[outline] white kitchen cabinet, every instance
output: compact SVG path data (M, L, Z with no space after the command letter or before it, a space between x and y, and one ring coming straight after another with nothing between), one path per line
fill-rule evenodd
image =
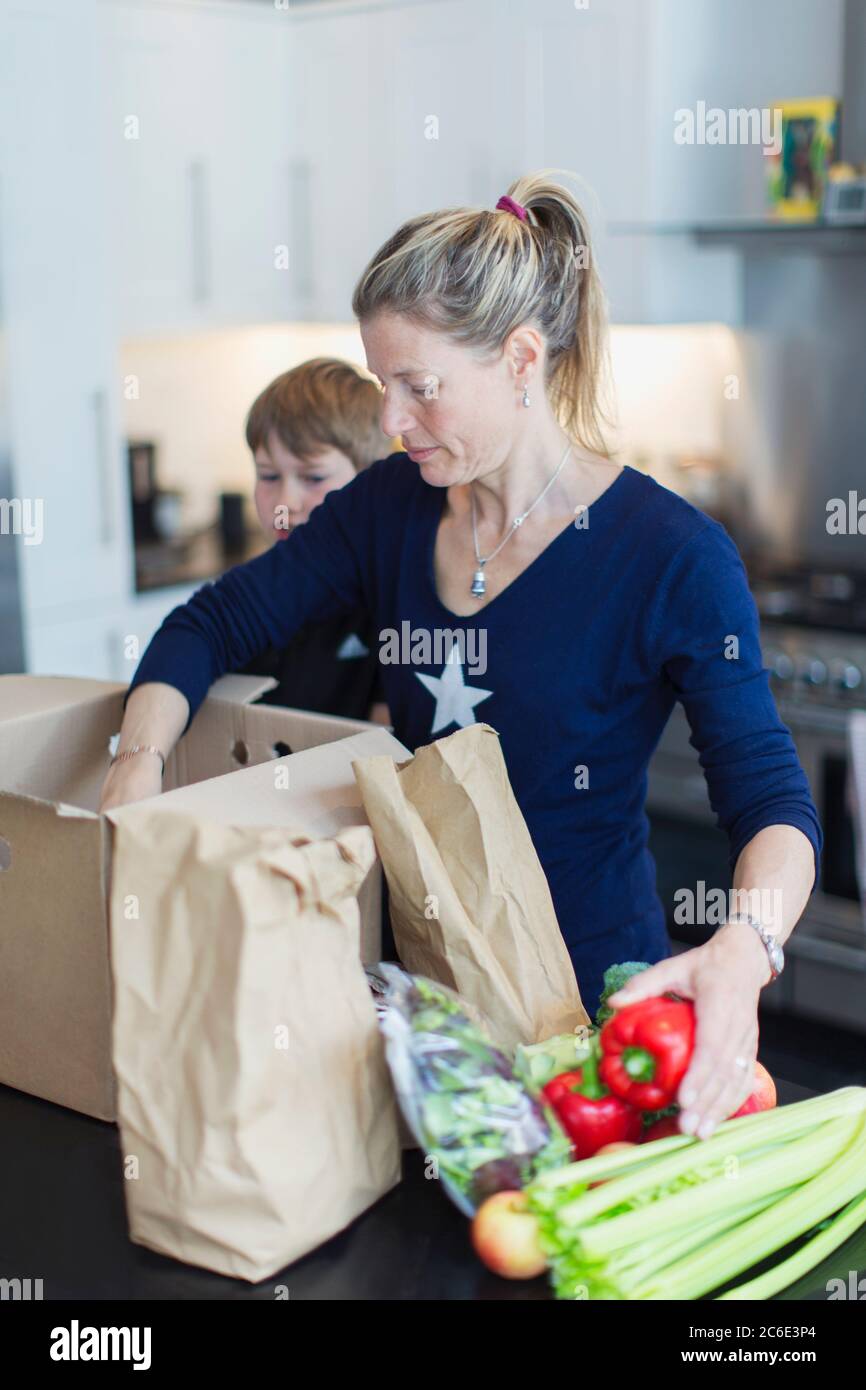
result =
M291 58L295 171L299 189L295 232L304 317L318 321L350 321L352 290L367 261L402 222L420 213L449 206L492 206L521 166L521 96L519 41L513 26L522 11L509 0L434 0L430 3L298 10L295 17Z
M649 183L648 158L650 134L645 114L648 87L646 49L652 5L645 0L594 0L584 8L554 0L538 0L523 12L522 50L524 66L525 169L567 169L578 177L573 188L589 220L597 264L615 322L642 320L646 245L625 242L608 232L611 222L643 220L646 212Z
M541 169L567 170L577 175L576 193L586 205L614 319L639 321L645 317L643 269L648 249L607 235L608 221L640 220L646 213L649 177L645 58L649 21L647 0L595 0L585 9L561 0L432 0L428 3L318 9L314 5L297 12L291 58L296 106L292 121L300 162L309 179L308 232L301 225L310 318L347 319L353 284L368 258L404 220L429 210L463 205L492 208L516 176Z
M100 44L105 116L104 140L112 179L112 273L117 305L117 329L121 336L198 330L236 324L281 321L297 316L289 260L293 193L288 60L291 21L287 12L270 6L218 3L191 6L100 0Z
M130 668L123 655L123 620L120 604L77 617L64 616L60 620L43 617L31 619L25 634L26 670L31 674L71 676L120 681L128 680Z
M416 214L457 206L492 208L515 176L525 170L525 118L522 37L525 8L505 0L442 0L375 16L388 73L379 110L381 163L394 172L378 203L389 224L383 234Z
M381 188L381 171L387 167L374 134L376 108L382 85L391 80L376 50L375 35L381 16L375 12L321 16L300 14L295 28L289 89L294 132L292 169L295 191L291 254L300 315L306 321L351 322L351 289L374 247L372 230L375 220L374 205L389 194Z
M159 330L192 319L202 311L210 272L201 206L206 192L198 175L203 152L194 90L195 68L189 61L191 13L120 3L100 6L100 65L105 114L103 139L112 192L110 208L112 253L110 266L117 326L120 335Z
M689 0L592 0L584 6L567 0L533 0L532 6L505 0L434 0L430 3L302 11L293 54L313 92L314 121L296 116L315 184L312 303L317 317L335 317L349 298L355 270L403 220L422 211L461 204L491 206L515 175L546 168L573 172L592 227L597 260L614 322L740 321L740 258L726 248L699 249L688 236L656 236L655 223L730 215L752 213L762 161L752 150L686 150L673 141L673 109L717 88L730 93L731 104L763 100L771 89L800 90L804 55L783 58L764 46L741 59L745 0L736 0L736 15L698 15ZM837 47L838 0L832 0L829 33L819 43L821 69L832 75ZM615 228L628 223L648 227L644 235L620 235ZM334 80L316 84L313 73L331 73ZM780 15L782 0L770 0Z
M118 387L108 309L106 211L106 183L96 147L99 118L94 54L95 4L84 0L73 8L57 0L6 5L0 47L0 137L2 153L0 214L13 497L8 500L18 508L20 586L24 627L44 615L127 592L131 574L127 495L117 407Z
M61 614L50 612L32 617L25 632L26 670L35 674L66 675L129 682L149 642L165 616L176 606L186 601L198 586L182 586L126 600L114 600L68 608Z
M129 679L154 634L166 616L176 607L186 602L205 581L201 581L194 584L178 586L138 595L125 604L122 616L122 644L125 675L118 678Z
M221 321L244 323L283 321L297 316L298 308L291 259L291 235L293 191L288 59L290 20L286 12L263 6L219 4L210 18L208 89L204 105L208 137L204 170L211 202L210 238L214 306Z

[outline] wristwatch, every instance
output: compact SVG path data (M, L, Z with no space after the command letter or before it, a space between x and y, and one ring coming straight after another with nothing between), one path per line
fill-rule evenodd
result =
M727 917L728 922L742 921L751 926L756 932L766 949L771 971L771 980L775 980L783 970L785 962L783 949L773 934L768 931L759 921L746 913L736 912Z

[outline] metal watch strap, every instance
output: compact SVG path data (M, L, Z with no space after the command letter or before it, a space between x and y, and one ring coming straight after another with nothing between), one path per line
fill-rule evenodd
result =
M165 767L165 759L163 754L160 749L154 746L144 745L133 745L125 750L114 755L111 760L110 766L117 762L125 760L141 752L154 753L160 758L162 774L164 777Z
M771 981L777 979L784 967L784 952L776 938L757 920L747 913L737 912L728 916L727 921L732 922L738 921L745 922L753 928L761 941L766 951L771 971Z

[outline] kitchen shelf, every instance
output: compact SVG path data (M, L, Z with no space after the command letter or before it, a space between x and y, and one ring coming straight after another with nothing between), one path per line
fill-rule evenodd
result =
M866 255L866 224L833 224L825 222L800 222L764 219L704 222L700 223L611 223L608 229L614 236L690 236L699 246L727 246L757 254L776 254L780 252L799 254L846 255Z

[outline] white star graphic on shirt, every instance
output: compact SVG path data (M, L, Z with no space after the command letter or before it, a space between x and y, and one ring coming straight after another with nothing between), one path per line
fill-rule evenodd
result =
M470 687L464 684L463 668L458 647L454 642L440 678L416 672L417 677L437 701L430 733L434 734L454 723L463 728L475 723L474 707L494 693L490 690Z

